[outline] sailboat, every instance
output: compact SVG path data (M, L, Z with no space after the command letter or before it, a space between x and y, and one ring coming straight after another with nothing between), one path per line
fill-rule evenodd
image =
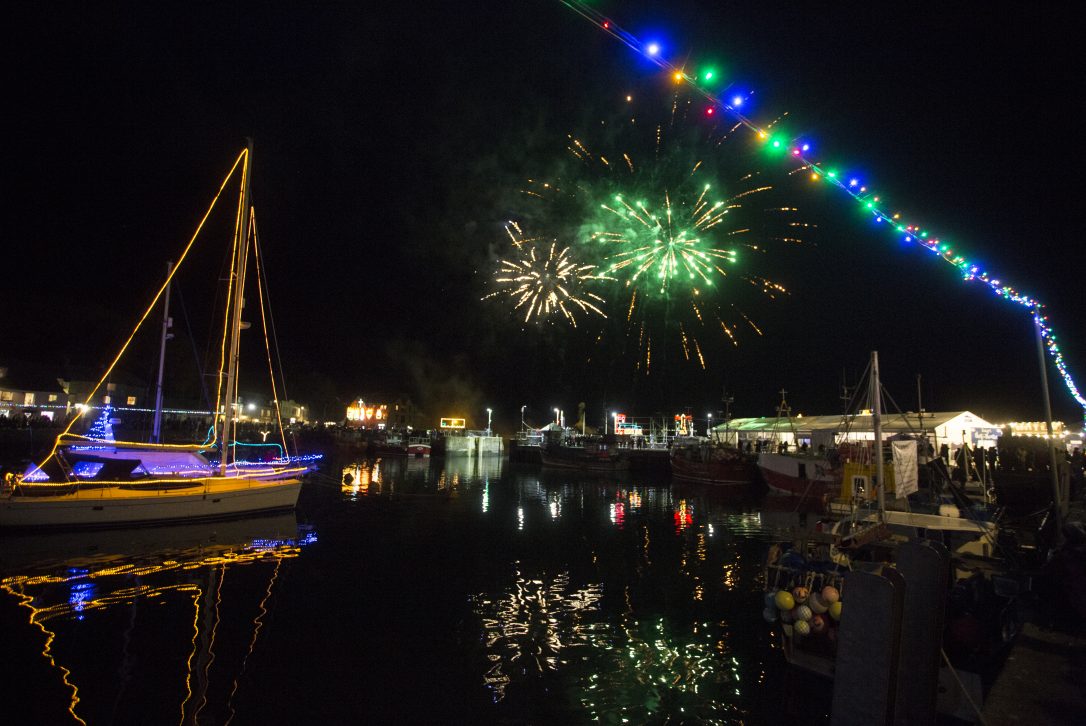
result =
M272 461L250 463L238 458L237 379L241 330L249 324L242 321L246 274L251 247L259 270L259 246L250 242L255 226L250 201L252 142L238 156L200 225L201 229L232 177L241 168L241 185L235 227L215 407L207 442L186 444L116 441L112 435L108 407L86 436L72 433L73 426L93 407L91 403L111 374L143 323L148 319L196 242L199 227L127 340L45 458L0 495L0 527L108 527L221 518L252 513L294 509L299 495L302 475L311 467L305 457L290 457L284 435L281 455ZM272 387L282 434L274 375ZM260 295L262 322L265 318L262 290Z

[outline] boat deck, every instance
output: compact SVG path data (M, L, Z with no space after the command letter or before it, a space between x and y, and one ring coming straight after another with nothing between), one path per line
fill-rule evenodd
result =
M251 477L214 477L205 479L183 479L152 482L142 485L138 481L119 483L86 483L73 491L65 491L69 484L57 485L57 495L43 493L26 496L14 496L9 492L0 497L0 501L14 500L31 502L96 500L103 499L142 499L149 496L172 497L190 496L194 494L219 494L273 484L280 484L290 480L285 478Z

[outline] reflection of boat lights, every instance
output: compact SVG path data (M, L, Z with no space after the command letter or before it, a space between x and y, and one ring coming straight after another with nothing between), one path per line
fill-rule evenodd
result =
M631 510L635 510L640 508L642 502L642 498L640 493L636 490L631 490L628 496L628 502Z
M684 498L680 502L674 513L675 532L680 532L693 523L693 506L688 504Z
M709 537L713 537L715 533L714 527L710 522L707 526L707 530L708 534Z
M517 514L518 524L518 530L523 530L524 528L525 515L524 514L524 509L522 506L518 506Z
M73 612L77 614L75 619L82 621L85 617L83 612L88 602L92 602L97 588L94 583L82 580L89 570L81 568L68 568L70 596L68 602Z
M551 499L549 505L550 515L552 519L558 519L560 515L560 505L558 499Z
M214 567L274 561L277 575L283 560L299 556L302 545L317 541L314 529L303 527L304 535L296 539L265 540L258 539L236 551L224 549L195 561L181 561L167 559L151 564L128 563L103 567L98 570L71 568L59 575L11 576L0 579L0 590L15 598L29 610L29 624L40 629L46 638L40 654L61 674L62 681L71 691L68 711L79 724L87 723L74 712L80 700L78 688L69 678L73 672L56 661L51 650L57 634L44 624L53 619L73 618L82 621L91 612L104 610L114 605L131 606L139 599L160 598L170 593L179 593L191 599L193 610L191 650L186 666L184 687L187 694L181 707L183 722L192 694L193 660L197 651L200 632L200 611L204 588L194 583L175 583L154 585L142 582L143 578L160 574L193 572ZM51 585L67 586L69 593L67 600L44 606L37 605L36 601L47 596ZM107 593L100 593L101 589L111 587L103 584L102 578L115 578L119 576L140 584L112 589ZM261 605L261 613L254 622L256 629L248 652L253 649L266 610L265 605L272 589L270 584ZM41 588L45 591L37 597L27 593L28 588Z
M489 506L489 482L487 479L484 484L482 495L482 500L481 507L484 514L488 512Z
M615 502L610 504L610 521L620 529L624 527L625 513L625 506L623 502Z

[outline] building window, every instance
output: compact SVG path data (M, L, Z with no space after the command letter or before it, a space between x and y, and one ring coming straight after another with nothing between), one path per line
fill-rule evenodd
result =
M0 401L5 401L9 402L13 401L13 391L0 391Z
M108 395L104 395L106 396L103 396L103 403L105 404L109 404L111 403L111 399L112 397Z
M58 394L49 394L48 397L48 401L51 402L56 402L58 399Z
M35 392L26 392L24 397L24 401L25 405L33 405L35 402Z
M132 406L136 405L136 400L137 400L135 396L131 396L127 397L127 405Z

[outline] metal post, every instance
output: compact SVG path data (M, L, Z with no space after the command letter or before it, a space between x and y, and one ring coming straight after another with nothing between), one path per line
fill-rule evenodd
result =
M242 191L240 200L237 233L237 254L235 271L233 308L231 312L230 349L226 362L227 372L221 447L222 451L220 474L225 476L228 462L231 432L236 439L236 423L233 406L236 395L236 376L239 354L242 309L244 304L244 290L248 252L250 187L253 151L253 141L249 138L245 162L243 168Z
M167 283L164 300L164 309L160 345L160 354L156 386L156 394L152 438L152 442L161 444L161 424L163 400L163 386L164 364L166 345L169 335L169 329L172 324L169 314L170 287ZM173 264L170 260L167 264L167 280L169 280L173 269Z
M1056 540L1057 545L1063 542L1062 521L1063 517L1062 500L1059 483L1058 466L1054 441L1054 434L1047 376L1040 311L1039 306L1034 308L1034 319L1041 378L1042 390L1049 449L1054 508Z
M872 412L875 443L875 449L878 505L880 516L885 510L885 493L881 418L881 386L879 375L877 351L873 351L871 361L871 372L870 376Z

